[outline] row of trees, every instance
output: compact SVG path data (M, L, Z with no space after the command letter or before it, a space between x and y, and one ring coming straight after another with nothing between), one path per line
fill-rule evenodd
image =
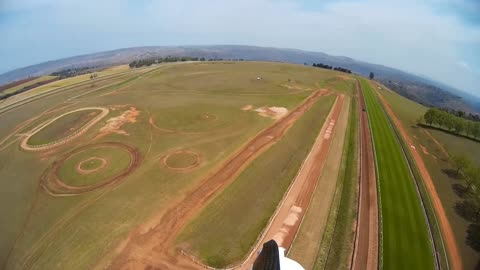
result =
M475 167L468 158L462 155L461 155L451 157L456 167L456 172L455 173L458 179L464 179L466 186L461 185L457 185L461 187L456 190L463 199L464 200L456 202L455 208L458 214L471 223L467 229L466 243L475 250L480 252L480 191L478 190L480 187L480 167Z
M244 59L234 59L212 58L198 57L182 56L169 56L165 57L162 57L150 58L135 60L129 64L130 68L137 68L143 66L150 66L153 64L164 63L175 62L196 61L222 61L226 60L231 61L244 61Z
M351 74L352 73L351 70L345 68L339 67L335 67L321 63L313 63L312 67L317 67L321 68L334 70L343 72Z
M441 110L452 114L458 117L465 118L463 119L471 120L476 122L480 122L480 115L477 114L467 113L461 110L454 110L446 108L442 108Z
M97 67L87 67L77 68L73 67L75 68L70 68L66 69L51 73L50 75L52 76L56 76L60 79L63 79L76 76L85 74L90 73L91 73L99 68Z
M436 126L443 129L459 134L464 134L468 136L476 138L480 138L480 122L476 122L459 117L451 113L435 108L431 108L424 114L423 118L425 121L425 123L431 126Z

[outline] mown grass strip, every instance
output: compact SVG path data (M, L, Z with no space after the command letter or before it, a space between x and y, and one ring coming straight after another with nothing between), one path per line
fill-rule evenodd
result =
M283 138L262 154L245 168L238 178L207 206L200 214L185 230L179 238L179 242L188 247L189 251L211 266L222 267L241 261L246 256L266 225L291 182L296 175L303 161L310 151L312 146L333 103L335 96L328 96L322 98L293 125Z
M382 265L384 269L434 269L433 252L429 237L427 223L423 214L420 199L415 188L414 181L401 147L376 96L368 83L362 79L361 83L367 107L376 154L377 176L379 180L381 205L382 226L383 242L382 251L383 257Z
M448 261L448 257L445 246L443 240L441 232L433 206L430 197L416 163L409 149L409 147L403 136L401 136L397 126L395 126L391 120L391 117L386 113L387 117L389 118L392 125L402 147L408 162L415 181L421 196L421 199L427 215L428 222L433 240L433 243L436 248L438 258L439 268L442 269L450 269Z
M357 215L358 177L359 170L358 159L358 151L359 147L358 134L358 121L357 100L353 97L350 110L349 123L347 127L347 133L342 161L340 176L339 177L340 181L337 192L341 192L336 205L332 205L332 213L337 206L336 214L336 218L329 219L328 223L333 227L331 241L322 241L326 245L328 242L328 247L325 260L324 267L318 268L316 264L314 269L350 269L350 260L353 250L353 244L355 240L355 230L354 225Z

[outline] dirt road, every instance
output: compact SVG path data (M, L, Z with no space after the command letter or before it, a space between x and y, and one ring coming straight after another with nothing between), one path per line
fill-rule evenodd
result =
M319 134L318 140L332 140L330 144L327 156L324 164L316 164L319 166L323 166L320 177L318 179L299 229L296 234L293 242L289 248L287 256L301 264L306 269L314 269L314 268L319 261L318 256L323 257L323 250L321 247L329 243L327 233L327 222L333 213L337 213L337 209L334 206L335 201L338 201L339 190L343 185L339 178L342 165L342 159L344 152L345 137L350 115L350 97L345 96L341 112L336 121L331 120L326 122L327 127L326 132L323 136ZM316 150L313 146L312 153ZM334 128L332 128L332 123L334 123Z
M213 197L217 193L229 184L249 162L281 138L294 123L298 119L322 96L328 94L328 91L317 91L308 98L299 106L287 115L257 135L228 160L215 172L205 178L184 197L172 202L170 208L143 226L131 233L129 237L116 251L115 258L108 268L112 269L194 269L199 267L179 254L178 250L172 248L177 235L188 223Z
M255 260L264 243L272 239L276 241L279 246L289 250L303 219L326 161L338 120L344 104L344 95L339 95L316 140L309 154L303 163L294 181L279 206L273 218L267 227L250 255L239 269L249 269Z
M359 99L360 135L360 180L358 215L357 227L354 254L352 264L352 270L374 269L378 269L378 197L376 185L375 167L374 160L374 153L369 125L367 112L364 111L365 103L362 90L359 82L357 79L357 91Z
M449 254L449 262L451 269L463 269L461 257L454 236L453 231L445 212L444 208L437 192L435 186L423 160L418 152L414 148L409 148L416 163L429 194L439 222L444 242ZM377 94L390 117L399 130L402 136L408 145L414 145L412 140L388 103L381 94L377 92Z

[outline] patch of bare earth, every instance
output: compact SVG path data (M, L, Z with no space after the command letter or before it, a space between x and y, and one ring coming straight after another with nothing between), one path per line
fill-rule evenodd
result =
M288 114L288 109L283 107L262 107L255 109L256 113L257 111L259 115L263 117L268 117L276 120L281 118Z
M247 105L241 108L243 109L241 110L245 111L249 111L253 109L253 106L251 105Z
M124 112L120 115L119 116L108 119L106 125L104 126L99 130L100 134L97 135L95 139L97 139L105 136L112 133L115 133L128 136L130 134L124 130L121 129L122 126L127 123L134 123L136 122L136 118L140 115L140 111L138 111L135 107L131 106L128 110Z

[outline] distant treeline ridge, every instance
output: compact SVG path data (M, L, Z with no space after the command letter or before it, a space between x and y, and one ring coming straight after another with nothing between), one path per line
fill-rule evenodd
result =
M351 70L345 68L339 67L335 67L321 63L313 63L312 67L317 67L327 69L339 71L351 74L352 73Z
M135 60L129 64L130 68L137 68L143 66L151 66L152 64L163 63L175 62L196 61L221 61L225 60L232 61L244 61L244 59L234 59L212 58L198 57L182 56L169 56L165 57L160 57L150 58Z

